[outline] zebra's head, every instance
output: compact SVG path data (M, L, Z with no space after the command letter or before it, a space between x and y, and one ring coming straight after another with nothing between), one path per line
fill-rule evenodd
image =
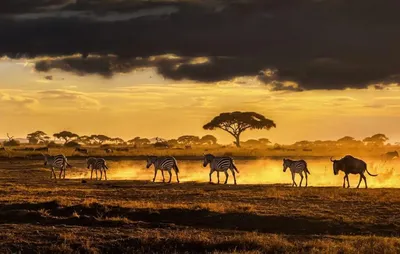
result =
M290 167L291 163L289 159L283 159L283 172L286 172L287 168Z
M203 167L206 167L210 162L211 164L212 160L216 157L211 154L205 154L204 156Z
M87 169L90 169L90 166L94 166L93 165L96 161L97 159L93 157L90 157L86 159L87 167Z
M47 166L48 162L48 156L47 155L42 153L42 154L44 158L44 166Z
M150 168L151 165L154 164L157 159L157 156L148 156L147 159L147 163L146 168Z

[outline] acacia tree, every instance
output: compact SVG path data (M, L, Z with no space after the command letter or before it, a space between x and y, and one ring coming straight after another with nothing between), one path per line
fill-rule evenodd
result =
M182 136L177 139L178 143L186 145L193 145L199 143L200 139L198 136L190 135L186 135Z
M217 144L217 138L212 135L207 135L203 136L200 140L200 143L203 145L213 145Z
M111 138L110 141L113 142L118 145L120 144L124 144L126 142L121 138L117 137L115 138Z
M90 138L91 139L97 144L101 144L99 145L103 144L103 143L111 140L111 138L105 135L99 134L101 135L91 135Z
M137 140L140 140L140 137L135 137L135 138L128 140L127 143L132 145L136 143Z
M84 136L80 136L77 141L82 143L86 145L91 145L93 141L89 136L85 135Z
M70 140L79 138L79 135L76 134L69 131L64 131L57 133L53 134L54 137L58 139L64 139L64 144L68 143Z
M259 144L266 145L267 145L271 143L271 141L269 139L265 138L261 138L257 140L261 143Z
M362 141L368 144L371 144L377 146L383 146L385 142L389 140L389 138L384 134L376 134L374 135L366 138Z
M254 112L243 112L237 111L235 112L222 113L218 116L217 116L208 123L203 126L204 129L209 130L213 130L218 128L223 130L227 132L232 135L236 139L235 143L237 147L240 147L240 135L248 129L264 129L268 130L273 127L276 128L276 124L271 120L266 118L262 115Z
M35 131L35 132L27 134L27 137L29 144L38 144L39 142L46 143L48 141L49 137L48 138L47 134L42 131Z

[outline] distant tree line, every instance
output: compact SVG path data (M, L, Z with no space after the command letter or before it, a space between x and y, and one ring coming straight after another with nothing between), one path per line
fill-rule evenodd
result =
M354 137L346 136L337 140L321 140L311 141L305 140L296 142L291 146L304 148L309 147L349 147L353 148L370 147L380 147L384 146L389 139L385 134L378 133L369 137L367 137L361 140L356 140ZM390 145L389 143L385 145Z
M42 131L38 130L27 135L28 144L36 145L40 144L49 146L57 146L56 140L62 141L65 146L74 147L82 145L96 145L100 146L109 145L131 145L135 147L145 147L151 145L155 147L176 147L183 146L188 149L194 146L213 146L218 145L217 138L212 135L206 135L202 137L191 135L185 135L177 138L169 140L157 137L151 140L147 138L137 137L126 141L118 137L111 137L102 134L81 136L75 133L68 131L62 131L51 135L55 139L51 142L51 137ZM240 137L243 132L247 130L262 129L268 130L272 128L276 128L276 124L271 120L256 112L244 112L236 111L234 112L222 113L203 126L203 129L208 130L220 129L232 135L235 139L233 144L238 147L242 146L247 147L263 147L272 144L268 138L250 139L246 141L240 141ZM304 149L310 147L362 147L366 146L371 147L379 147L384 145L390 139L384 134L379 133L372 136L364 138L363 140L357 140L353 137L347 136L334 141L330 140L321 140L311 141L305 140L294 143L290 147L298 147ZM8 140L3 143L4 146L16 146L20 143L7 133ZM282 146L275 143L274 147L278 148Z

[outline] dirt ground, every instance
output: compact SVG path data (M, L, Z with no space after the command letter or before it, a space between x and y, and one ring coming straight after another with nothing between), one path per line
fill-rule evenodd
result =
M288 185L263 185L257 184L221 185L189 181L178 184L154 183L147 180L116 180L102 181L75 179L49 180L50 170L42 167L42 162L33 160L0 161L0 253L117 253L314 253L400 253L400 189L343 189L339 187L321 187L293 188ZM72 161L76 171L84 171L84 161Z

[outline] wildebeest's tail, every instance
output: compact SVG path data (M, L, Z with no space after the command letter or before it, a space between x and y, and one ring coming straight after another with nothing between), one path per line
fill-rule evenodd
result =
M234 170L238 173L239 173L239 171L235 165L233 159L231 160L231 164Z
M174 157L173 160L174 158L174 163L173 167L178 174L179 172L179 170L176 159Z
M372 174L368 171L367 166L368 165L365 165L365 169L366 171L369 175L375 177L379 175L377 174Z

